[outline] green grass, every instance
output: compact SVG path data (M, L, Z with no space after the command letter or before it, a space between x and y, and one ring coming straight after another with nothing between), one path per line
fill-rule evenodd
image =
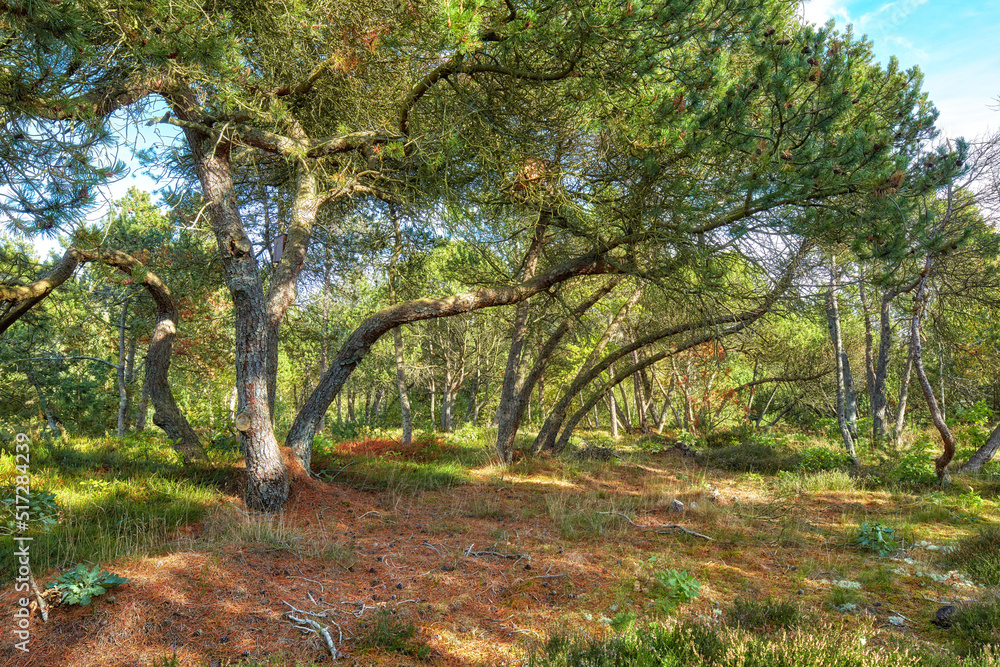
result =
M959 541L954 551L946 555L942 560L947 566L959 568L977 582L995 586L1000 585L1000 526L992 525L982 529L975 534Z
M166 546L173 531L202 517L206 509L222 497L217 487L232 473L211 466L183 467L166 442L144 434L120 440L116 438L74 439L68 444L51 446L45 457L32 457L30 473L31 489L53 492L60 511L59 523L49 527L35 525L28 534L32 536L31 555L33 572L40 575L51 569L62 570L81 562L97 564L141 554L155 553ZM0 539L0 584L10 580L10 574L16 570L11 550L2 546L10 539L6 537ZM9 455L0 452L0 467L8 466Z
M956 612L952 619L953 629L958 638L956 648L961 654L976 655L981 655L991 647L994 652L1000 647L1000 598L994 590L994 594L981 601L961 604L957 607Z
M782 630L790 630L799 626L802 620L802 616L798 605L789 601L777 601L770 598L761 599L747 598L737 598L725 612L725 619L729 626L759 633L772 633Z
M529 667L680 667L828 667L832 664L841 667L998 667L1000 658L987 650L967 659L928 653L914 653L882 646L869 646L850 634L845 634L838 628L815 632L793 631L772 637L708 624L687 623L668 628L652 625L610 638L571 638L558 634L528 656Z
M417 629L414 623L404 616L384 608L380 608L370 620L362 624L362 629L357 638L357 646L362 650L368 650L375 649L409 656L422 660L428 658L430 654L430 647L416 639Z

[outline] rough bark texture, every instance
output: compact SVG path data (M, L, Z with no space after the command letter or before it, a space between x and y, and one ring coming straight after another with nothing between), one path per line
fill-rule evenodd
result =
M905 427L905 421L908 396L908 389L912 373L914 353L911 341L901 378L894 426L892 434L894 442L900 443Z
M313 439L320 415L324 412L345 381L379 338L396 326L432 318L452 316L484 308L517 303L553 286L575 277L617 272L599 255L581 257L564 263L532 279L516 285L479 288L474 291L436 299L423 299L402 303L380 311L362 322L346 340L331 363L331 367L322 378L292 424L287 441L299 461L309 461Z
M246 418L246 429L240 431L247 471L246 502L252 510L277 511L286 503L289 491L288 476L272 429L269 406L267 354L269 330L263 290L252 245L243 228L237 208L229 161L229 144L208 142L206 137L191 129L185 129L217 242L227 283L234 302L236 375L240 414Z

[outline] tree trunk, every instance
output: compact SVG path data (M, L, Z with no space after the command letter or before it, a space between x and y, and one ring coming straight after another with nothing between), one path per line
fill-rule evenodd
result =
M545 420L536 437L532 450L536 452L546 449L550 450L554 448L556 438L569 410L571 402L582 389L582 378L588 374L624 321L630 311L642 296L644 285L640 285L633 293L629 299L619 310L609 324L604 333L595 345L574 378L569 389L556 404Z
M127 418L129 407L129 397L126 379L127 352L125 344L126 338L125 334L127 321L129 297L125 297L122 304L119 328L119 361L116 371L119 399L119 407L117 419L117 438L125 437L127 426Z
M497 454L503 462L509 463L512 459L514 439L521 415L519 403L524 377L521 367L527 332L527 325L529 310L529 300L523 300L517 304L511 334L511 341L495 420L498 428L496 447ZM547 216L540 213L524 261L520 281L529 280L534 277L538 263L547 228Z
M826 311L831 339L833 345L836 368L837 394L837 420L847 452L854 465L859 465L855 447L854 438L856 434L856 428L851 429L851 418L854 413L852 407L856 400L853 394L853 384L850 378L849 362L842 342L837 291L836 268L832 269L831 282L826 295Z
M525 409L529 405L530 393L536 383L543 392L541 380L548 364L562 339L573 324L602 298L611 292L621 281L621 277L616 277L606 283L582 302L559 324L539 350L538 356L530 372L522 381L514 411L502 427L498 425L497 443L503 442L505 447L511 448ZM541 395L540 393L539 416L544 415Z
M478 394L481 374L481 370L479 360L477 359L472 387L470 393L466 412L465 421L476 425L478 420L479 405L478 402Z
M58 425L54 416L50 409L49 405L41 386L36 377L32 372L25 370L24 373L35 389L44 415L49 429L54 433L59 433Z
M248 507L254 510L277 511L286 503L289 490L288 475L272 430L268 386L269 382L268 367L269 336L274 333L251 241L246 234L239 216L229 161L230 144L209 142L208 137L187 127L185 131L216 237L226 280L234 303L236 379L239 399L241 441L245 452L247 483L245 497ZM184 108L175 106L175 113L184 118ZM304 463L308 470L308 457Z
M403 446L409 446L412 441L412 413L405 378L402 335L400 327L394 327L393 332L395 367L398 393L400 402L402 433L402 438L401 442Z
M396 326L429 319L452 316L485 308L514 304L572 278L616 272L615 267L605 261L600 253L565 262L544 273L517 285L483 287L471 292L434 299L423 299L402 303L382 310L363 321L348 337L332 361L326 375L321 379L292 424L287 442L297 456L307 456L320 414L331 402L345 381L379 338Z
M140 400L138 406L135 430L140 432L145 430L148 413L149 390L146 378L148 377L148 370L144 375L144 380L140 392Z
M914 350L911 342L900 382L898 403L895 418L893 434L894 442L898 445L901 441L902 436L905 428L905 421L908 396L908 390L913 366L914 354Z
M947 467L955 453L956 443L940 409L932 387L924 369L922 357L922 345L920 337L920 325L922 316L926 307L927 296L925 291L926 285L926 276L930 268L930 260L928 258L924 276L921 280L914 298L914 312L911 324L911 344L913 348L913 365L923 392L932 420L942 439L943 447L942 454L935 459L935 468L940 485L946 485L951 482Z
M613 439L617 441L619 434L619 422L615 394L612 387L607 393L607 398L609 409L609 419Z
M961 467L960 472L977 472L988 462L994 457L1000 447L1000 424L990 433L984 445L972 455L966 464Z

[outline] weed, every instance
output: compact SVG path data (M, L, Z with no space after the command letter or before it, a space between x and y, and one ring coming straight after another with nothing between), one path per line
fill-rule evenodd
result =
M812 446L799 451L799 459L796 468L804 472L815 472L835 470L846 468L851 462L846 452L836 451L824 446Z
M410 656L422 660L428 659L430 652L430 647L416 640L417 628L411 621L382 607L376 613L371 622L362 625L362 630L358 636L358 646L363 649L377 649Z
M60 595L59 602L64 604L85 606L90 604L92 598L104 594L107 590L128 582L130 580L100 569L96 564L92 569L81 563L74 569L64 573L46 585L46 589L55 589Z
M887 557L898 548L897 533L895 529L876 522L865 522L859 528L855 543L878 553L880 557Z
M16 532L26 532L16 530L22 521L30 526L44 530L58 523L61 510L55 501L55 494L35 488L30 489L26 496L17 494L17 487L9 486L0 488L0 497L3 501L0 505L0 534L12 534ZM27 507L25 516L23 507ZM17 511L18 506L23 509ZM22 505L25 500L26 504Z
M736 599L725 613L727 624L733 627L737 627L754 632L773 633L780 630L789 630L799 626L801 619L801 613L799 608L795 603L787 601L776 601L770 598L756 599L747 597Z
M1000 526L993 525L984 528L973 535L960 540L953 551L945 556L943 560L946 565L960 568L975 580L990 585L1000 585Z
M659 562L657 556L652 556L642 565L637 583L642 591L653 600L654 608L658 611L667 614L671 613L681 604L688 602L698 596L701 586L700 582L685 571L679 571L675 569L659 569Z
M850 491L856 488L855 480L845 470L822 470L816 473L779 471L776 480L778 492L786 495L804 495Z
M630 630L633 626L637 618L636 614L632 611L627 610L618 612L611 620L610 625L615 631L620 633Z

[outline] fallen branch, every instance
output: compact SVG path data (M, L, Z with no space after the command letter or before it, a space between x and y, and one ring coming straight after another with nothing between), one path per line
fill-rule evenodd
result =
M297 623L296 628L305 632L313 632L319 635L324 639L333 660L337 660L341 655L329 633L329 628L312 619L304 619L288 613L287 615L289 619ZM342 642L342 631L340 637Z
M466 556L480 557L487 556L493 556L508 559L528 559L530 562L530 556L526 554L507 554L490 551L484 551L476 552L470 551L474 545L473 543L465 552Z
M29 570L29 580L31 588L37 599L43 622L48 622L48 607L41 592L38 589L36 581Z
M623 518L635 527L644 530L652 530L659 534L665 534L667 530L679 531L689 535L710 541L714 541L714 538L691 530L678 524L660 524L648 527L638 525L625 514L618 512L598 512L598 514L619 516Z

